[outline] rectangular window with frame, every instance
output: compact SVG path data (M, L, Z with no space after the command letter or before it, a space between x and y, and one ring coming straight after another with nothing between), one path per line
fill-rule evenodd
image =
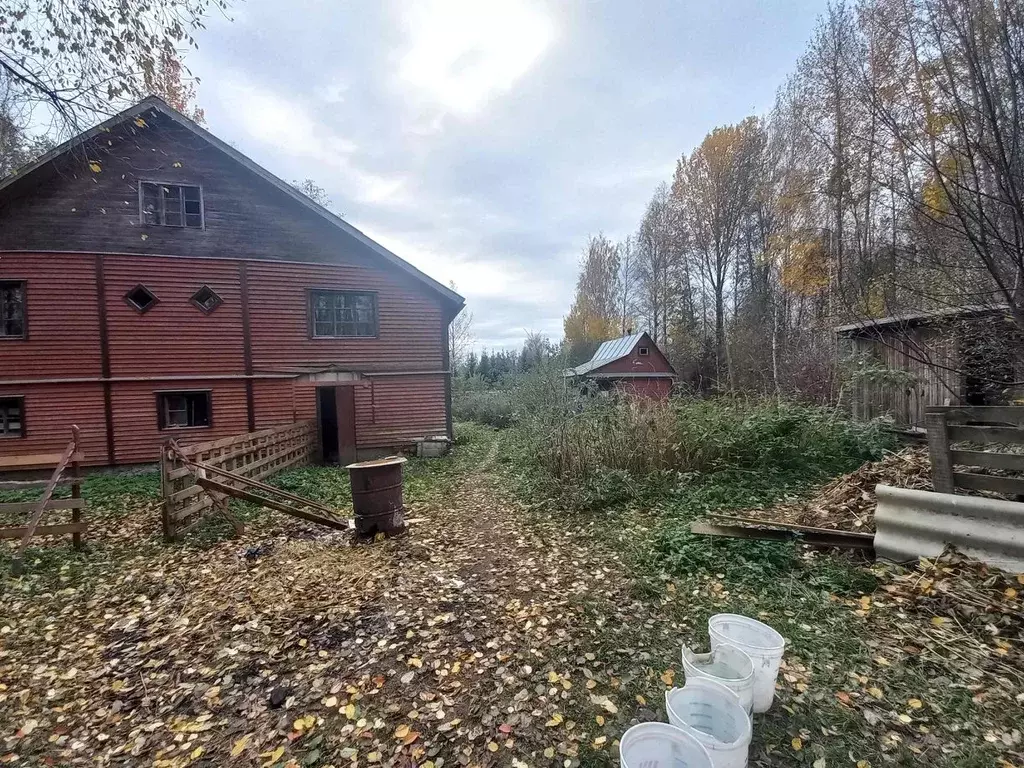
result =
M140 199L141 219L143 224L151 225L202 229L204 225L204 215L201 189L197 186L165 184L156 182L140 182Z
M25 436L24 411L24 398L20 396L16 397L5 396L0 398L0 438L16 438Z
M158 424L160 430L196 427L209 427L212 421L211 396L210 391L184 391L180 392L157 392Z
M377 333L378 318L376 293L370 292L324 290L310 290L310 312L311 330L313 338L370 337L375 337Z
M26 283L22 281L0 281L0 338L25 338L26 334Z

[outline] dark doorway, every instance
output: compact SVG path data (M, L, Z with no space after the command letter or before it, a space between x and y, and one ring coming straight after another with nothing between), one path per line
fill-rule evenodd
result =
M337 464L339 460L339 438L337 404L335 387L317 387L317 401L322 460L326 463Z
M317 387L317 396L318 418L323 463L336 464L348 464L356 459L355 423L355 409L354 390L352 386Z

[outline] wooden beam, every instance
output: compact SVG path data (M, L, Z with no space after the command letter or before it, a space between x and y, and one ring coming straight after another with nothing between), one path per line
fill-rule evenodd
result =
M860 537L870 541L873 537L873 533L849 531L810 526L751 518L712 513L708 513L708 517L727 521L733 523L783 529L806 533L818 533L826 535L833 534L839 534L852 537Z
M826 533L812 532L802 532L794 530L761 526L757 527L733 525L718 525L698 521L690 524L691 533L713 536L735 538L776 541L795 541L814 546L869 550L873 549L873 535L830 530Z
M0 491L13 491L30 490L35 488L44 489L49 480L43 479L39 480L9 481L0 481ZM70 485L75 481L71 478L63 478L57 482L58 487Z
M84 499L68 498L70 499L49 499L46 503L44 511L70 510L81 509L86 506ZM16 502L0 503L0 513L15 514L21 514L33 512L38 504L38 500L29 502Z
M64 535L69 533L79 536L87 531L87 524L84 522L72 523L67 524L45 525L39 525L34 529L33 536L60 535ZM29 529L26 525L16 527L0 527L0 539L8 539L23 538L25 534Z
M14 575L20 575L22 570L22 559L29 542L41 520L59 480L68 464L76 454L80 438L78 426L72 425L72 439L68 444L48 483L40 500L38 501L18 547L12 561L12 571Z
M51 453L49 454L31 454L19 456L4 457L0 458L0 470L15 469L43 468L47 469L59 463L64 458L62 453ZM84 461L84 454L76 450L74 455L69 458L80 462Z
M971 473L954 472L953 481L957 487L973 490L984 490L1011 495L1024 495L1024 478L1017 478Z
M950 442L957 442L966 441L986 444L991 443L1000 443L1019 444L1024 443L1024 429L1015 427L982 426L948 425L948 438ZM938 414L928 414L927 418L940 415Z
M247 264L246 260L240 260L239 265L240 297L242 318L243 354L246 394L247 420L248 432L254 432L256 421L254 394L253 371L251 328Z
M109 347L109 336L107 312L104 263L104 258L102 254L97 254L95 258L95 277L97 296L97 304L101 365L101 375L103 379L103 393L107 462L111 466L115 464L115 438L113 418L111 374Z
M952 466L949 447L950 436L945 413L926 413L925 417L930 460L932 467L932 483L935 491L943 493L953 493L954 487L952 479Z
M232 497L274 510L315 523L340 530L349 531L348 522L319 516L274 500L268 499L241 489L205 478L198 478L198 483L209 491L216 491Z
M926 406L925 413L945 413L949 422L959 422L963 421L993 423L1002 423L1020 426L1024 426L1024 407L1018 406Z
M975 466L1024 472L1024 454L1018 454L981 451L970 451L952 450L951 455L953 465Z

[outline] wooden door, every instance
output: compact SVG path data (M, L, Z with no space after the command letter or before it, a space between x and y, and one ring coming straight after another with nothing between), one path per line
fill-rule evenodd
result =
M343 465L356 461L354 386L339 386L335 388L336 402L339 462Z

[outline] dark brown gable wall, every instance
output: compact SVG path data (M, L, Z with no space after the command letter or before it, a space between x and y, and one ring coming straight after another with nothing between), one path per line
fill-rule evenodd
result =
M144 128L130 120L110 133L102 134L87 146L70 151L56 163L39 169L0 193L0 251L62 251L287 260L352 264L388 271L398 281L418 292L432 293L418 281L379 258L368 249L219 151L200 137L156 113L147 113ZM140 221L138 184L146 180L202 186L206 226L204 230L141 225Z

